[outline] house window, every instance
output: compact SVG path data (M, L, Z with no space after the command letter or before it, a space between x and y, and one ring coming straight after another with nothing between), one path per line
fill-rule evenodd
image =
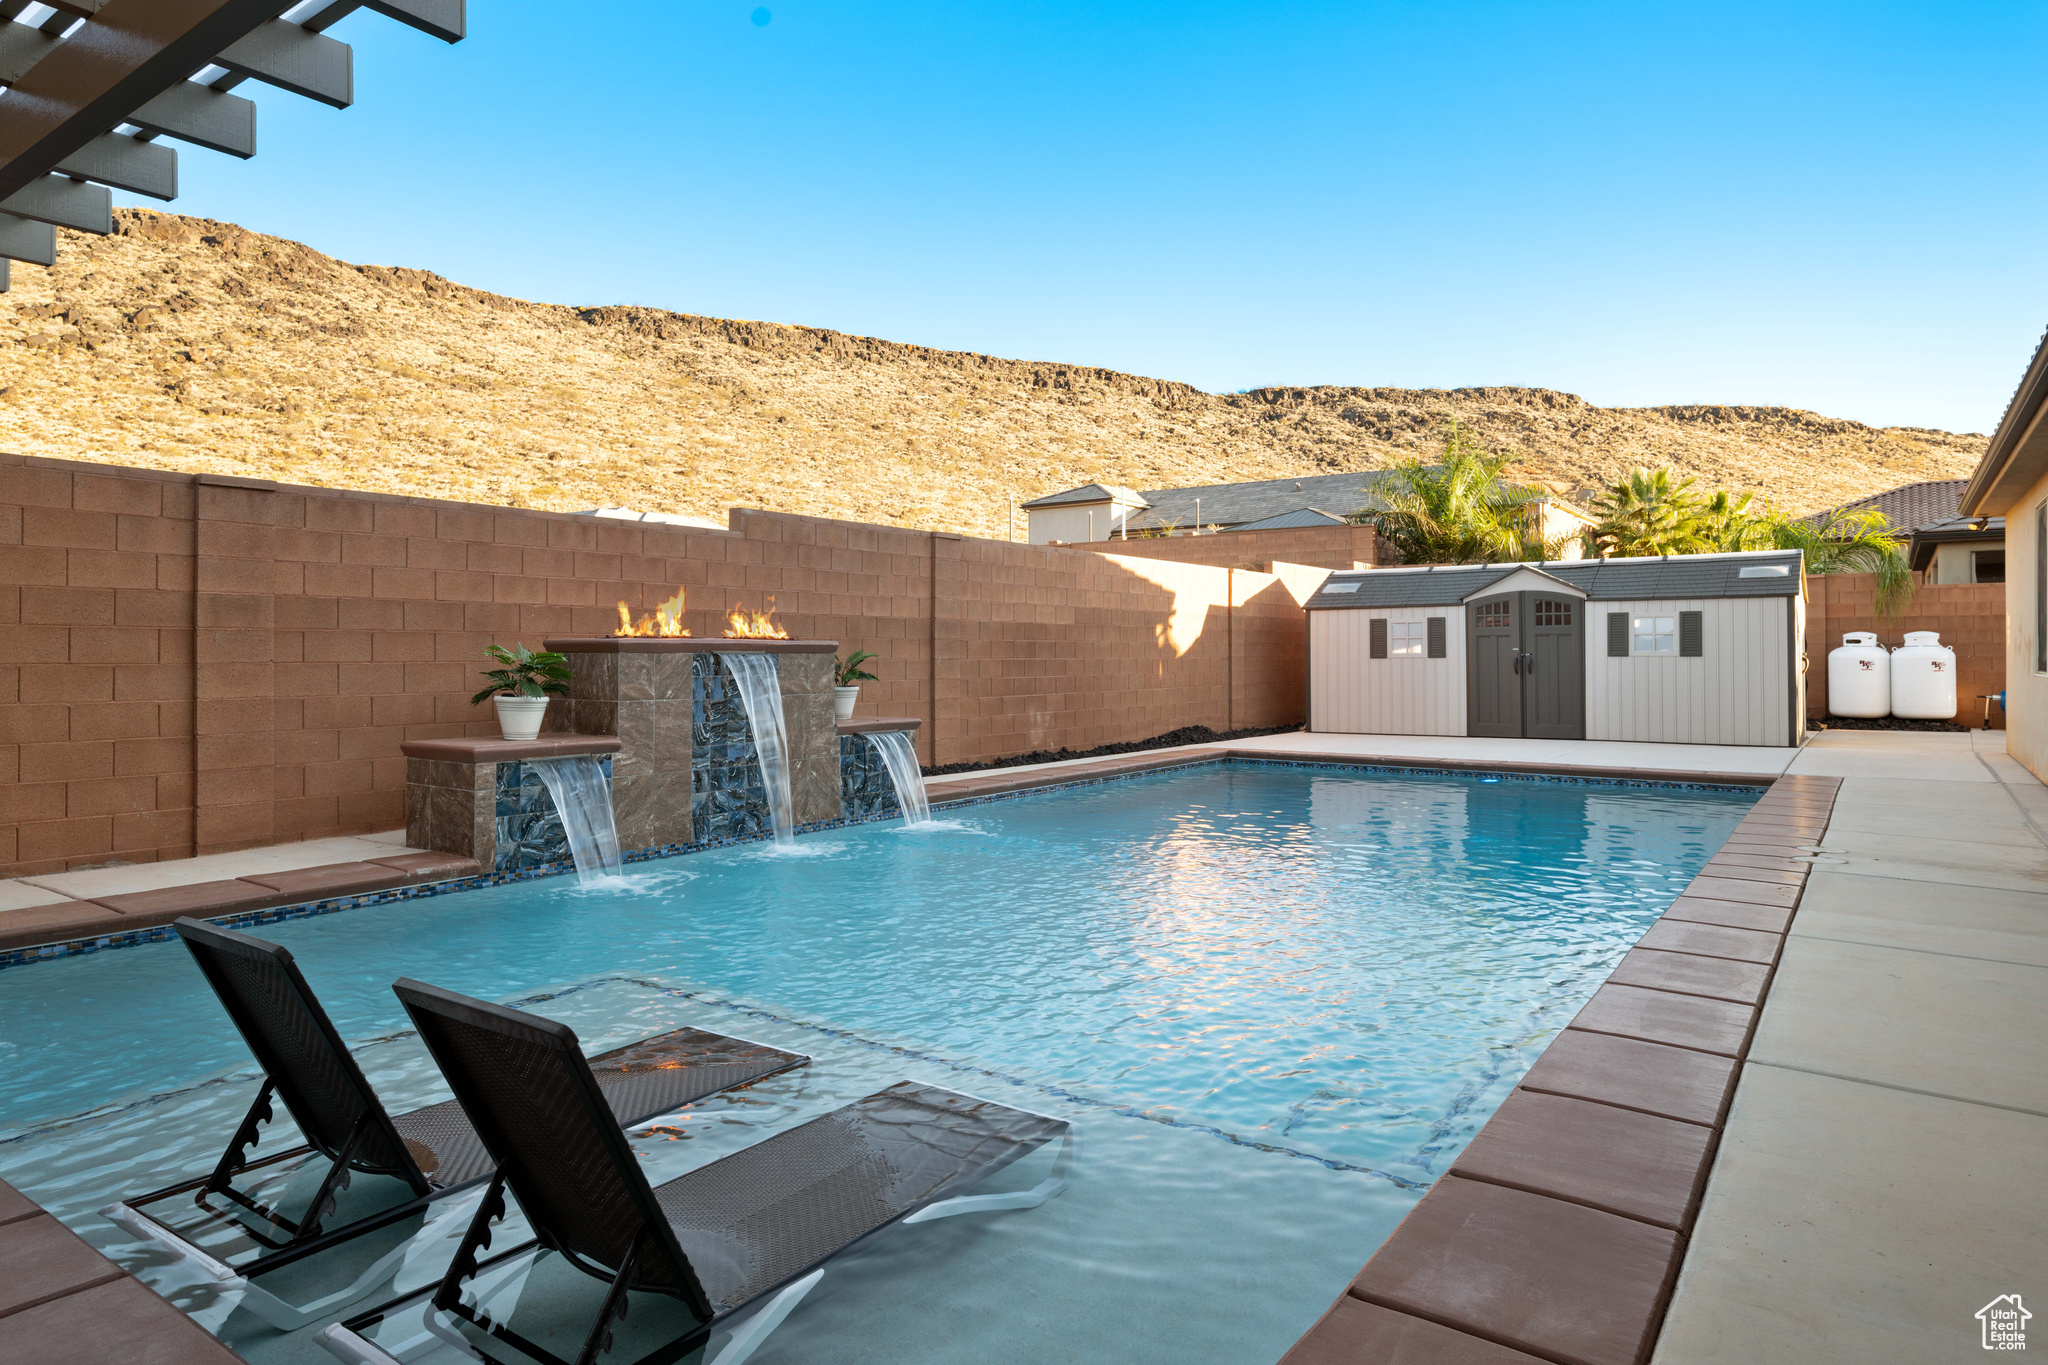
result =
M1425 638L1425 626L1423 622L1390 622L1390 654L1396 658L1420 658L1424 656Z
M1972 581L1976 583L2005 583L2005 555L2002 549L1993 551L1976 551L1972 553Z
M1638 616L1633 618L1633 647L1631 652L1636 655L1670 655L1676 653L1676 617Z

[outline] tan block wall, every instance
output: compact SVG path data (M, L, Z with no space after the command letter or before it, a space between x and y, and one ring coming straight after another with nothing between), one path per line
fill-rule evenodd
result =
M0 455L0 876L116 860L143 861L403 825L404 740L495 734L490 710L470 707L485 644L610 632L622 598L639 614L684 586L694 635L717 636L731 607L774 608L791 634L877 651L858 714L920 717L920 758L945 763L1138 739L1193 723L1223 728L1292 724L1304 719L1305 601L1323 570L1282 564L1269 574L746 511L718 531Z
M1888 648L1901 644L1907 631L1932 630L1956 650L1958 670L1958 722L1977 728L1984 723L1980 694L1997 693L2006 687L2006 584L1917 585L1907 613L1897 622L1882 621L1875 612L1875 576L1853 574L1810 577L1806 638L1808 662L1807 715L1818 719L1827 716L1827 656L1850 631L1873 631ZM1992 728L2001 728L2007 723L1995 703L1991 709Z
M1221 533L1215 535L1122 539L1081 543L1071 548L1113 554L1237 568L1256 567L1282 562L1334 570L1373 566L1378 562L1375 533L1370 526L1348 525Z

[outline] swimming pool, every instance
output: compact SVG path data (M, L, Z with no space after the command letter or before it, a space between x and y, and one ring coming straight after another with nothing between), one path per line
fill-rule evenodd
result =
M900 1228L837 1269L757 1355L757 1362L1025 1360L1272 1361L1314 1320L1638 936L1723 841L1756 793L1234 763L1063 789L941 812L952 827L919 832L873 823L804 837L795 857L755 844L635 866L624 889L586 889L563 877L281 923L255 932L288 945L391 1108L445 1096L387 984L405 974L486 998L521 1000L576 1027L589 1051L688 1023L812 1054L813 1065L700 1107L678 1129L638 1145L657 1181L908 1076L1074 1120L1084 1156L1066 1193L1034 1211ZM146 1278L153 1258L92 1212L112 1199L209 1167L256 1089L245 1051L181 947L166 943L0 971L0 1173ZM326 1359L306 1338L251 1332L238 1314L222 1334L254 1360Z

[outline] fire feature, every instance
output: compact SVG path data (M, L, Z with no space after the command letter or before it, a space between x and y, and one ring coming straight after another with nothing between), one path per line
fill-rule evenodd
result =
M774 620L774 598L770 596L767 611L749 613L737 603L727 618L726 638L739 639L789 639L788 631Z
M614 637L661 637L678 638L690 636L690 631L682 627L681 619L684 608L686 590L680 586L672 597L662 602L650 613L634 621L627 603L622 600L618 602L619 626L613 633Z

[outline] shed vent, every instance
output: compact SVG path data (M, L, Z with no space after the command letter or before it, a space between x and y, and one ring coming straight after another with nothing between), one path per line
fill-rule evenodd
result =
M1447 644L1446 617L1427 617L1427 658L1439 659L1447 657Z
M1703 657L1703 613L1699 611L1680 611L1679 616L1679 656L1684 657Z
M1373 618L1369 623L1369 657L1373 659L1386 659L1388 655L1388 632L1386 618Z

